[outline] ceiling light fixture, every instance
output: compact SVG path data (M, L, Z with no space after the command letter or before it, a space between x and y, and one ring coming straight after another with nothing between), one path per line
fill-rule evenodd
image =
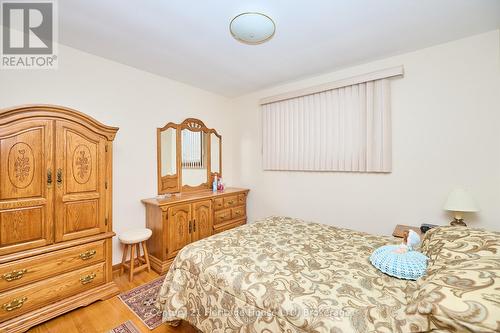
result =
M229 27L231 33L234 38L242 43L255 45L263 43L271 39L275 35L276 26L273 20L268 16L264 14L256 12L247 12L238 15L231 20Z

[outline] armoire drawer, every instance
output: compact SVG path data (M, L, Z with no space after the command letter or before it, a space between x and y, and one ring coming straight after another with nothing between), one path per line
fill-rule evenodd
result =
M20 286L42 279L57 275L64 272L91 265L105 259L105 241L103 240L53 252L0 265L0 290L5 290L14 288Z
M225 209L223 210L217 211L214 213L214 217L215 219L214 224L218 224L226 222L230 220L231 220L231 209Z
M95 265L60 275L44 280L0 294L0 322L10 318L18 316L30 310L46 305L100 285L104 282L105 263L100 263Z

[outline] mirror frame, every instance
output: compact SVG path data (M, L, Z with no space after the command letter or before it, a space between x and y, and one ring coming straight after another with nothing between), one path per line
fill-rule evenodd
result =
M216 173L212 173L211 168L211 133L215 134L219 139L219 168L218 177L222 177L222 136L214 129L209 129L201 120L194 118L187 118L182 123L178 124L170 122L161 128L157 128L157 172L158 194L199 191L203 190L210 189L214 177ZM207 181L197 186L182 185L182 146L181 142L182 138L182 130L187 129L194 132L204 132L209 137L206 141L207 171ZM161 176L161 133L170 128L176 129L176 175Z
M212 172L211 169L211 165L212 156L210 155L210 169L209 180L211 185L216 174L217 176L218 177L222 177L222 137L220 134L219 135L215 129L211 129L208 134L209 138L208 138L210 149L209 147L209 152L211 155L211 134L215 134L216 138L217 136L219 140L219 172Z
M179 129L177 124L170 122L161 128L157 128L157 170L158 190L158 194L174 193L180 191L179 170L180 164L181 162L179 158L180 140ZM162 176L161 171L162 167L161 163L162 159L161 144L161 133L169 129L170 128L174 128L176 131L176 172L174 175L170 175Z

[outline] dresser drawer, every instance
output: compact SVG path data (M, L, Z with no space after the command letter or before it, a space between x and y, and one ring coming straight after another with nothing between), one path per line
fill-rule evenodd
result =
M0 290L5 290L14 288L28 283L82 267L94 264L104 259L105 245L105 240L90 243L37 256L0 265Z
M232 229L245 224L246 222L246 220L240 220L233 223L223 225L217 228L214 228L214 234L218 234L218 233Z
M219 210L224 208L224 203L223 198L218 198L214 200L214 208L215 210Z
M218 224L229 221L231 218L231 209L223 209L225 210L216 211L214 214L215 219L214 224Z
M237 219L242 218L246 216L246 211L245 206L240 206L231 209L231 213L232 219Z
M228 208L233 207L237 205L238 205L238 199L236 195L234 196L228 196L223 198L224 202L224 208Z
M238 197L238 204L240 205L244 205L246 202L246 194L239 194Z
M38 308L73 295L104 283L105 262L67 273L6 292L0 294L0 322L9 318L18 316L33 309Z

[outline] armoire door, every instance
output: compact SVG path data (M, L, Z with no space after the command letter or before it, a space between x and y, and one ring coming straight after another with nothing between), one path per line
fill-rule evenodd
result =
M168 236L167 245L168 243L167 254L168 258L174 257L182 248L191 242L191 234L192 230L191 217L191 204L180 204L168 208Z
M213 227L212 223L211 200L204 201L193 203L193 237L192 241L194 241L208 237L212 235L212 231Z
M0 255L43 246L53 243L53 165L53 121L49 120L22 120L0 127Z
M56 150L54 182L55 186L55 218L56 224L55 241L60 242L102 233L106 230L105 202L106 198L106 139L78 124L62 121L56 121Z

